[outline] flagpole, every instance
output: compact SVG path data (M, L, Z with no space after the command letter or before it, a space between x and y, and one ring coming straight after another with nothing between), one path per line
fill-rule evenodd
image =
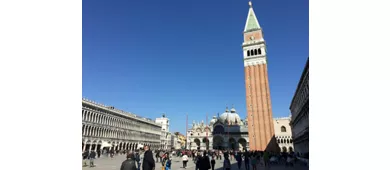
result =
M185 145L185 150L187 150L188 134L188 113L186 113L186 138L185 142L186 140Z

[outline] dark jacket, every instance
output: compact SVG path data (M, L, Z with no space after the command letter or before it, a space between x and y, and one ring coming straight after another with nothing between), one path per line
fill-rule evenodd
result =
M137 170L136 163L135 165L135 160L128 159L124 161L121 166L120 170Z
M199 170L207 170L211 168L210 161L208 156L202 156L199 161L199 166L198 164Z
M144 155L143 161L142 164L142 170L153 170L155 167L155 163L152 152L149 150L145 152Z

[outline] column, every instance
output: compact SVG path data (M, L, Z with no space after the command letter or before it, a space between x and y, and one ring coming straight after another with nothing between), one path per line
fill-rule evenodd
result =
M85 152L86 146L87 145L85 141L84 143L83 150L83 152Z

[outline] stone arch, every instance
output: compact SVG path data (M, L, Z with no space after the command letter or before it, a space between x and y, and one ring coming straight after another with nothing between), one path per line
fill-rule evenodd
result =
M205 138L202 139L202 141L205 145L206 146L206 150L209 150L210 143L209 139L205 137Z
M195 137L194 142L198 148L199 146L200 148L200 141L197 137L196 139Z
M258 54L261 55L261 49L259 47L258 52Z
M285 153L287 152L287 149L284 145L282 148L282 152Z
M236 147L236 140L233 138L231 138L227 141L229 141L228 144L229 144L228 147L229 149L233 149L233 151Z
M247 143L246 139L242 138L241 137L238 141L239 146L239 150L245 150L247 147Z
M221 150L223 147L224 140L222 136L218 135L217 135L213 137L213 149L216 149Z
M291 146L290 146L288 149L290 153L295 151L293 149Z
M85 125L83 123L82 128L82 134L84 137L85 133L84 135L85 131Z

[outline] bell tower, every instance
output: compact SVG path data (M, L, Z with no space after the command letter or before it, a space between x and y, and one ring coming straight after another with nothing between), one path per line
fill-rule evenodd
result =
M267 67L267 55L265 42L263 37L263 33L252 6L252 2L249 0L249 11L247 17L243 35L244 37L244 41L242 45L243 50L245 73L246 97L246 102L248 123L249 145L250 150L274 150L274 128L273 124L271 103Z

